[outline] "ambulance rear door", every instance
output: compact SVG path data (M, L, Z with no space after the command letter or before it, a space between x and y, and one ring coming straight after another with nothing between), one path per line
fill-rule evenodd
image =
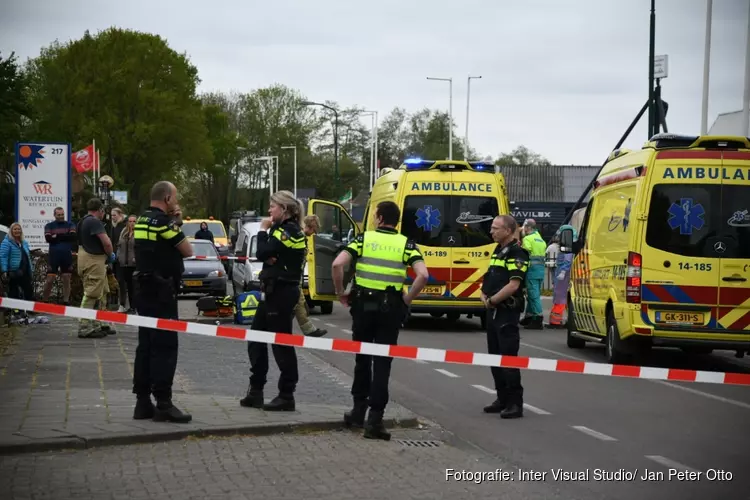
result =
M732 333L750 333L750 151L723 151L721 177L722 183L720 233L715 245L715 251L720 257L719 303L717 318L719 328L727 330Z

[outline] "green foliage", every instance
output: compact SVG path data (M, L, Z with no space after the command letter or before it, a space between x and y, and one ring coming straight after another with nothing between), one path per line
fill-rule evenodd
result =
M89 145L94 138L101 153L101 172L117 179L116 189L127 189L130 193L130 205L140 209L146 205L151 184L157 180L174 178L177 165L193 165L211 160L212 152L207 137L200 103L196 96L197 70L184 54L178 54L159 36L112 28L92 36L87 31L82 39L64 45L55 42L27 65L30 101L34 113L26 135L40 141L71 141L75 149Z
M550 166L551 164L549 160L521 145L509 153L501 153L495 163L497 166L510 166L514 165L529 166Z

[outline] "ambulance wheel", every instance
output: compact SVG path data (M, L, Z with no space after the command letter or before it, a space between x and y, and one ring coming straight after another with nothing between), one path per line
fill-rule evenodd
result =
M572 305L572 301L570 297L568 297L567 310L568 311L566 324L567 330L567 347L573 349L579 349L584 348L586 343L584 340L577 338L572 335L572 332L575 331L574 315L574 311Z
M629 360L629 355L622 350L622 340L619 335L619 332L614 315L613 311L610 307L607 311L607 331L605 347L605 353L608 363L613 364L626 364Z
M458 313L451 312L446 314L446 318L448 321L455 322L459 320L461 315Z
M322 302L320 306L321 310L321 314L332 314L333 310L333 302Z

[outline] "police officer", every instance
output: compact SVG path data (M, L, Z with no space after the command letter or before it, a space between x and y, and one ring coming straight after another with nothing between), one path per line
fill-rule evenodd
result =
M354 239L336 258L331 269L336 292L342 304L350 305L353 322L353 340L381 344L397 345L399 329L407 307L421 291L428 278L428 272L417 246L395 230L400 218L400 209L394 202L386 201L378 204L375 214L377 229L368 231ZM389 440L391 435L385 429L382 419L388 400L388 387L392 358L357 354L355 364L352 392L354 403L353 409L344 415L345 425L365 428L364 434L365 438ZM345 294L343 279L344 269L355 260L355 282L350 295ZM416 276L408 293L404 295L402 291L409 265L413 268ZM366 425L364 420L369 402L369 412Z
M517 223L511 216L501 215L494 219L491 226L491 235L498 244L491 258L490 266L483 279L481 298L487 309L487 340L488 354L518 356L520 339L519 330L519 319L524 307L523 293L525 276L529 262L529 254L515 238ZM494 380L497 396L497 400L483 409L488 413L500 413L501 418L518 418L523 416L523 392L520 370L516 368L491 367L491 372Z
M528 301L528 305L524 319L519 323L528 329L543 329L543 311L541 299L541 291L546 270L545 266L546 244L536 228L536 222L532 219L526 219L523 225L523 232L522 246L530 255L530 263L525 282Z
M135 301L138 315L169 319L178 319L177 293L182 272L183 259L193 255L192 247L173 218L177 206L177 189L171 182L159 181L152 187L150 206L137 220L134 229L136 268L134 273ZM140 327L135 359L133 392L138 396L134 412L134 419L152 418L156 421L169 421L183 423L191 421L191 415L184 413L172 404L172 386L178 358L178 332ZM156 400L156 407L151 402L151 393Z
M264 262L260 275L262 297L253 321L252 329L271 332L292 333L294 309L298 302L305 258L305 236L300 227L304 209L301 202L289 191L278 191L271 196L269 212L270 218L263 220L257 238L257 259ZM246 396L240 402L241 406L262 408L268 411L295 411L294 393L298 382L298 368L295 347L272 344L272 350L281 374L278 384L279 394L269 403L264 405L263 389L267 381L268 365L268 347L266 343L248 342L248 353L251 366L250 382Z

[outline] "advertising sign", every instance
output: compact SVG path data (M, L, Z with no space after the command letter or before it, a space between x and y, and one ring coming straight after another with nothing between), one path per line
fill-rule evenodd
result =
M48 249L44 236L44 226L54 219L54 208L59 207L65 208L66 219L70 222L71 212L71 144L51 143L16 143L16 195L15 220L21 224L25 238L31 249Z

